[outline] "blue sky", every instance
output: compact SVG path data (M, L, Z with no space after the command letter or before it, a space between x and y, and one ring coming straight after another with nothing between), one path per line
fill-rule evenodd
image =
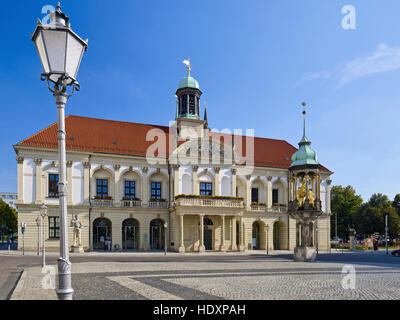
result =
M399 20L400 4L399 0L324 0L262 0L258 1L224 0L185 1L181 0L112 1L98 0L66 0L61 3L63 11L71 18L71 27L84 38L89 38L89 47L77 76L82 88L67 103L67 114L166 125L175 115L175 91L186 70L181 61L189 56L192 62L192 74L198 81L203 92L202 102L207 101L209 125L213 128L254 128L256 136L283 139L296 146L302 133L301 102L308 102L307 134L322 163L334 172L333 184L352 185L366 201L375 191L386 194L392 199L400 190L400 171L398 167L400 156L400 24ZM15 152L11 146L57 120L57 112L53 97L39 77L42 69L29 34L34 31L37 18L43 18L42 7L49 4L55 6L57 1L19 1L3 0L0 15L0 23L3 31L0 54L0 106L2 113L0 130L0 191L17 192ZM342 7L350 4L356 8L356 30L342 29Z

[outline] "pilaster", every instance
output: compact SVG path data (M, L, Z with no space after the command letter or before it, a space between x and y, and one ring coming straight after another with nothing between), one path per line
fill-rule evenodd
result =
M200 240L199 248L199 252L203 252L205 251L204 240L204 215L199 215L200 228L199 232Z
M22 204L23 202L23 180L24 182L23 173L23 167L24 157L19 156L16 158L17 162L17 199L16 203L18 204Z
M43 203L42 192L42 171L41 167L42 159L38 158L36 158L34 159L36 174L36 189L35 202L36 204L40 204Z
M193 194L198 195L199 193L199 187L197 171L198 171L198 167L197 165L193 165L192 168L193 175L192 182L192 188Z
M175 164L174 166L173 164L174 176L174 196L175 196L179 195L179 181L180 183L179 174L179 165Z
M245 197L246 207L249 211L251 207L251 175L247 175L246 178L246 199Z
M237 169L231 169L232 177L231 183L232 187L232 195L233 197L237 197L236 190L237 183L237 179L235 178L237 178L236 173L237 173Z
M183 253L185 252L184 239L184 226L183 215L181 215L179 216L180 226L180 245L178 249L179 253Z
M237 249L237 241L236 232L237 234L236 227L236 218L234 215L232 218L231 216L232 230L232 235L231 239L232 239L231 249L232 251L236 251Z
M268 209L272 208L272 176L268 176L267 179L266 197L266 204Z
M220 196L220 180L219 175L220 169L219 167L215 167L214 169L215 175L215 190L214 195L219 196Z
M225 252L227 250L225 240L225 215L222 215L220 216L222 221L221 229L221 246L220 251Z
M332 180L326 180L326 213L330 214L331 212L331 184Z
M120 175L120 165L118 164L114 164L114 204L117 206L121 205L120 204L121 198L121 194Z
M86 161L88 162L82 162L84 169L84 204L88 205L89 204L90 196L90 166L91 168L90 162Z
M149 190L148 171L148 167L142 167L142 199L141 197L143 207L148 207L149 197Z
M67 161L66 164L67 183L67 203L68 205L72 205L72 168L73 162L71 161Z

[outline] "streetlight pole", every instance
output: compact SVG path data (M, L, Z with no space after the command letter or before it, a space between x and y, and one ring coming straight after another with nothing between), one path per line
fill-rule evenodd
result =
M165 257L167 254L167 231L168 223L166 222L164 222L164 239L165 237L164 241L165 253Z
M44 267L46 266L45 255L45 219L47 216L47 207L45 204L42 204L41 208L40 206L40 214L42 222L42 267Z
M71 30L69 18L61 11L60 3L58 3L56 11L50 13L50 17L51 23L47 25L43 24L39 21L32 38L34 42L42 64L44 71L41 76L41 80L46 80L49 89L55 97L58 111L58 129L59 177L58 187L59 193L60 223L60 256L58 259L59 287L57 291L59 299L64 300L72 300L73 294L73 290L71 286L71 262L69 261L68 240L67 209L66 155L65 133L65 106L68 99L74 92L80 90L79 82L75 81L83 55L87 48L87 40L83 40L75 33ZM72 88L71 94L66 93L68 86Z
M386 244L386 255L388 255L388 215L386 212L385 219L385 236L386 242L385 240Z
M41 223L40 215L35 219L37 226L38 235L37 242L37 254L39 257L40 253L40 221Z
M337 227L337 216L338 212L336 210L335 225L335 230L336 246L336 251L338 251L338 242Z
M269 255L269 226L267 223L266 230L266 254Z
M26 225L26 223L24 222L21 223L21 227L23 238L23 256L24 254L24 236ZM9 250L10 248L10 239L9 241Z

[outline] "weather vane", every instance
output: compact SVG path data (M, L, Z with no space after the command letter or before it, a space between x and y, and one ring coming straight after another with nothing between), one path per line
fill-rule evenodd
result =
M187 66L187 71L190 72L191 68L190 69L191 65L190 58L188 58L184 60L181 62Z

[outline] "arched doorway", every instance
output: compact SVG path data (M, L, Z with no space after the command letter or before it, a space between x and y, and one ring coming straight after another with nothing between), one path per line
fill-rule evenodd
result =
M282 250L286 249L285 246L286 243L285 238L286 234L285 229L285 224L281 221L276 221L273 225L273 244L274 250Z
M153 250L159 250L164 249L164 222L160 219L155 219L150 222L150 248Z
M105 240L112 240L112 236L111 221L107 219L103 218L99 218L93 221L93 250L104 250L105 244Z
M212 233L213 227L213 223L211 219L206 217L205 216L204 221L204 244L205 250L212 250L213 248L213 231Z
M261 248L261 224L257 221L253 223L252 228L252 248L256 250L260 250Z
M133 219L127 219L123 221L122 226L122 249L128 250L129 249L138 249L139 245L139 224L137 220Z

